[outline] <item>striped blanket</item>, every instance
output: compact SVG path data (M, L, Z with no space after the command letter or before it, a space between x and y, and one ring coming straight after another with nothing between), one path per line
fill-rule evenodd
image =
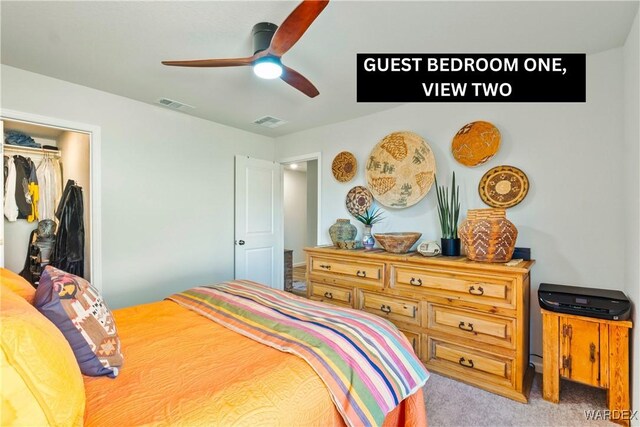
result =
M279 350L297 355L307 361L325 383L336 406L348 426L373 425L382 425L386 414L395 408L401 401L424 385L430 375L415 355L408 341L391 323L377 316L354 310L335 307L301 298L250 281L234 281L211 286L197 287L167 298L245 336Z

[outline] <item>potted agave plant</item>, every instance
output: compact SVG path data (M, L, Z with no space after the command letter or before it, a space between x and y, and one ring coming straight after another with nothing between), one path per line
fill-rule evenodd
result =
M362 241L365 250L369 250L373 248L375 244L375 240L372 235L372 226L377 223L383 220L384 218L382 215L383 211L379 208L372 206L366 210L363 214L355 214L354 217L364 225L364 229Z
M439 186L436 178L435 178L438 206L438 213L442 234L441 243L443 256L460 256L460 240L458 236L458 223L460 207L459 196L459 188L456 184L454 171L452 176L451 193L446 186Z

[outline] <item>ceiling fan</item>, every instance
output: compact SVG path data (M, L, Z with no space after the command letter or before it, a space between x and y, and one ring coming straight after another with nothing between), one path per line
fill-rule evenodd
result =
M256 24L252 30L254 50L253 56L240 58L211 59L176 61L162 61L162 64L170 66L197 67L214 67L253 66L254 73L260 77L270 79L280 78L291 86L312 98L318 95L319 91L311 82L298 72L282 64L281 57L292 48L326 6L330 0L303 0L284 21L280 26L266 22Z

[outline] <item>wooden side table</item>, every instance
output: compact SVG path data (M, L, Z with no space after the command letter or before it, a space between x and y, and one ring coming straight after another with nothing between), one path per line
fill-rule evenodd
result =
M543 339L543 398L554 403L559 403L559 377L601 388L607 389L608 407L612 421L629 426L630 409L629 386L629 330L632 326L632 321L613 321L553 312L542 309Z

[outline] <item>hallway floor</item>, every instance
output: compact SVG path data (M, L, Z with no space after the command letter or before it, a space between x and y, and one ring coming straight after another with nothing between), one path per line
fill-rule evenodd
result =
M301 296L306 297L306 291L307 287L306 280L306 266L298 266L293 268L293 288L292 292L297 295Z

